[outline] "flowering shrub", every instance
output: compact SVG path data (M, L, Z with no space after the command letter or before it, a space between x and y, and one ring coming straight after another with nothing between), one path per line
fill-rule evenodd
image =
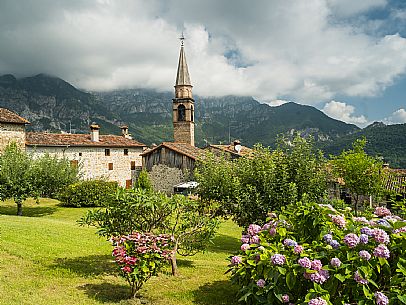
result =
M131 287L131 296L134 297L139 290L149 278L156 275L165 263L169 261L172 255L173 241L166 235L154 235L150 233L140 233L136 232L129 235L113 238L112 241L114 248L112 254L120 270L120 275L124 277L127 280Z
M351 209L337 210L331 206L312 203L300 203L289 206L278 215L272 214L267 223L260 229L253 223L242 237L243 244L238 255L232 257L229 271L232 273L232 280L240 286L241 301L250 304L304 304L317 305L360 304L364 305L371 304L385 305L392 304L406 304L406 221L396 216L392 216L389 210L379 207L370 217L353 217Z

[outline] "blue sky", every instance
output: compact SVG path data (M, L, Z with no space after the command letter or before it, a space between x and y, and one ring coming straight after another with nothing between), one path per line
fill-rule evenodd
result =
M186 37L185 48L194 92L202 96L238 95L255 97L259 101L275 106L290 101L315 106L330 116L363 127L375 121L390 123L406 123L406 0L257 0L253 1L239 0L78 0L74 1L32 0L1 0L0 5L0 74L10 73L20 77L46 73L60 77L80 88L91 90L109 90L121 88L148 88L163 91L171 91L175 80L180 35L183 30Z

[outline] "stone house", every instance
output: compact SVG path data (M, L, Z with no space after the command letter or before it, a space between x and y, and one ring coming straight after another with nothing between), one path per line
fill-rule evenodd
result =
M67 158L75 166L80 166L82 178L87 179L103 178L113 181L117 181L121 186L130 187L137 176L138 172L142 169L142 157L140 156L146 146L139 142L132 139L128 134L128 126L122 126L122 135L99 135L100 126L92 123L90 134L60 134L37 132L30 132L26 133L26 138L25 145L27 152L31 153L35 156L41 156L47 154L54 156Z
M213 144L207 145L204 149L212 152L216 155L222 155L222 154L231 158L232 159L236 159L244 156L245 157L249 157L253 155L253 149L249 148L250 147L243 146L239 140L234 140L233 142L228 145Z
M24 148L25 144L25 139L26 135L25 131L25 127L29 122L15 113L9 110L4 108L0 108L0 152L4 150L7 145L12 141L16 142L19 147Z

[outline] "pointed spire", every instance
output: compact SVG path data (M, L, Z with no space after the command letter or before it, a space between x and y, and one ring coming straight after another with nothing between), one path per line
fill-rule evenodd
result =
M176 82L176 86L180 86L184 85L191 86L190 78L184 50L184 37L182 32L182 35L180 39L181 41L181 46L179 60L177 74Z

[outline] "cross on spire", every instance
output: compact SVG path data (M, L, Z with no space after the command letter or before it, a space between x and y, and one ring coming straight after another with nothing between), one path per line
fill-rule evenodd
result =
M181 42L181 46L184 46L184 42L185 38L184 36L184 32L182 31L181 37L179 38Z

